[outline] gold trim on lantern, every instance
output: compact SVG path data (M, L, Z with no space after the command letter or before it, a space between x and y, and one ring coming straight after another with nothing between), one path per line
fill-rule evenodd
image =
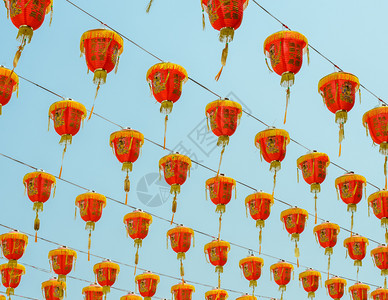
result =
M182 73L184 77L184 81L185 83L188 79L188 75L186 70L181 66L180 65L168 62L161 62L163 63L158 63L154 65L147 71L146 78L147 82L151 82L152 80L149 79L150 74L159 70L176 70Z
M346 174L341 176L337 178L336 178L335 182L335 186L338 186L339 184L351 181L362 181L364 185L365 183L366 185L366 179L365 177L361 175L354 174L348 175Z
M3 240L10 239L14 239L23 240L25 242L25 246L27 246L28 242L28 236L24 234L19 232L14 231L12 232L11 232L0 235L0 241L2 242Z
M333 278L332 278L325 281L325 287L326 287L331 284L340 283L344 284L345 288L347 284L347 281L345 279L337 277Z
M195 287L192 285L185 283L181 283L177 284L171 287L171 293L175 292L174 291L182 289L182 288L189 289L193 292L195 292Z
M117 273L116 275L118 275L120 271L120 266L118 264L108 261L103 261L105 262L98 263L94 265L93 270L94 274L99 269L107 268L114 269L118 272Z
M235 184L236 186L236 181L232 178L224 176L216 176L209 179L205 181L207 182L205 184L208 189L208 186L217 182L226 183L232 184L234 188Z
M356 93L359 88L360 85L359 80L356 76L350 73L339 71L341 72L335 72L330 74L326 76L321 79L320 80L318 84L318 92L321 93L322 93L321 88L328 83L332 81L339 80L345 80L354 82L357 84L356 89Z
M244 258L239 261L239 267L241 268L244 263L254 261L252 262L257 262L261 264L261 267L265 266L264 265L264 260L262 258L254 256L249 256L245 258Z
M88 193L81 194L77 196L75 201L75 205L78 206L79 202L85 200L89 199L96 200L102 202L103 202L103 207L107 206L106 205L106 197L103 195L98 193L92 192L86 192Z
M209 103L208 103L205 109L205 112L207 116L208 114L208 110L219 107L231 107L239 109L240 111L238 115L238 118L240 118L242 114L242 105L237 102L225 99L221 99L213 101Z
M388 253L388 246L380 246L376 248L371 250L371 256L374 256L375 254L384 253Z
M201 1L201 6L204 11L208 12L207 7L207 6L208 5L204 4L204 0ZM243 7L244 11L246 9L249 3L249 0L244 0ZM205 1L206 3L208 2L206 1Z
M211 248L220 247L227 247L227 251L231 250L230 249L230 243L226 241L219 240L215 240L211 242L206 244L204 247L204 252L206 253L207 250Z
M15 86L14 84L12 92L15 92L18 88L19 82L19 78L17 74L13 71L9 69L4 67L0 67L0 76L4 76L8 78L11 74L11 81L12 79L15 83Z
M357 283L349 287L349 292L351 292L353 290L361 288L362 289L367 289L368 292L370 290L370 286L362 283Z
M54 117L52 114L53 111L62 108L68 108L68 107L72 108L77 109L83 113L83 114L80 119L84 119L86 116L87 112L85 106L82 104L73 100L60 100L62 101L58 101L52 104L49 109L49 116L52 120Z
M51 12L52 11L53 1L54 0L50 0L50 4L46 7L45 14L47 14ZM10 0L4 0L5 6L7 10L10 10ZM51 22L50 23L51 25Z
M0 265L0 271L7 269L15 269L23 272L20 274L23 275L25 274L25 267L23 265L19 264L18 264L15 266L11 268L9 266L7 262L6 264L4 264Z
M355 235L350 237L349 237L344 240L344 246L346 247L348 243L363 242L365 242L367 246L368 244L369 246L369 240L365 237Z
M35 178L39 176L41 176L41 178L52 181L55 186L56 182L56 178L52 175L48 173L40 171L36 171L36 172L27 173L24 177L23 180L23 184L26 184L27 181L31 179Z
M380 293L384 293L384 295L388 295L388 289L380 288L379 288L375 290L370 293L370 296L374 298L374 296L380 294Z
M256 300L258 299L254 296L250 295L245 295L241 296L235 299L238 300Z
M299 276L299 280L300 280L306 277L311 276L319 276L317 277L321 278L321 273L319 271L311 270L307 270L305 271L300 273Z
M272 271L277 268L290 268L293 272L294 268L293 265L289 263L285 262L280 262L276 263L270 266L270 270Z
M120 300L142 300L144 299L140 296L133 293L130 293L124 296L120 297Z
M337 235L340 231L340 228L338 224L326 222L315 226L313 229L314 234L319 231L323 229L332 229L337 230Z
M275 33L266 38L265 42L264 43L264 52L269 58L269 54L266 50L266 45L277 40L286 38L291 39L297 39L302 40L305 44L303 48L303 49L307 47L308 43L308 41L306 37L302 34L295 31L284 30Z
M188 164L188 168L191 168L191 159L188 157L184 155L175 153L174 154L170 154L163 157L159 160L159 168L161 169L163 164L167 162L167 161L176 160L184 162Z
M139 281L145 279L150 279L157 280L157 283L161 282L160 281L160 277L158 275L151 273L143 273L145 274L140 274L135 277L135 281Z
M369 204L375 200L381 197L388 197L388 191L386 190L381 190L372 194L368 197L368 204Z
M49 280L44 282L43 281L41 286L42 290L46 287L52 286L55 287L60 287L65 290L66 288L66 283L61 281L50 279L52 280Z
M385 113L386 115L388 112L388 106L378 106L380 107L376 107L370 110L365 113L364 114L362 118L362 122L365 128L366 126L367 128L367 119L368 119L375 116L379 114Z
M218 295L216 296L220 295L224 295L226 300L228 298L228 294L227 291L220 289L212 289L214 290L207 291L205 294L205 298L208 298L209 296Z
M103 288L101 286L95 285L89 285L91 286L84 287L82 290L82 294L85 294L87 292L101 292L101 293L103 292Z
M297 214L300 214L304 215L308 220L308 212L306 210L299 208L289 208L291 209L287 209L281 212L280 218L281 222L285 216Z
M327 154L319 152L313 152L303 155L297 159L297 167L299 168L301 167L299 167L302 162L312 159L316 159L323 156L327 158L327 162L326 167L330 164L330 160Z
M290 141L289 133L286 130L282 129L272 128L268 128L256 134L255 139L255 146L259 148L256 141L260 139L279 136L285 137L286 141L286 145L288 145Z
M262 192L256 192L256 193L248 195L245 199L245 205L247 205L251 200L260 199L269 199L270 201L271 207L274 203L274 197L270 194Z
M92 29L94 30L85 31L81 37L80 44L80 49L81 53L84 53L84 40L88 39L99 38L108 38L115 40L120 46L119 50L119 55L121 55L123 51L123 40L121 36L115 32L110 30L104 29Z
M152 216L149 214L142 211L133 211L133 212L126 214L123 219L123 221L125 224L128 219L137 218L141 218L149 220L150 222L149 224L153 223L152 222Z
M186 227L182 226L178 226L174 228L173 228L169 230L168 229L167 236L169 236L175 233L190 233L193 237L194 233L193 229Z
M114 139L119 138L130 138L132 137L140 140L140 146L142 146L144 142L144 136L141 132L131 129L124 129L119 131L113 132L110 136L110 146L113 147L112 143Z
M74 250L67 248L60 248L56 249L49 251L48 256L49 260L50 259L54 256L62 255L71 256L75 259L77 259L77 252Z

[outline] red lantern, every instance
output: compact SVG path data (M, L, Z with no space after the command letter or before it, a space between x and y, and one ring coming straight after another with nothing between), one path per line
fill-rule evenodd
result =
M76 251L75 251L64 246L62 246L57 249L51 250L48 255L49 260L53 271L58 275L58 281L66 282L66 275L67 275L72 271L73 265L75 266L77 255Z
M172 224L175 212L176 212L177 204L176 198L178 193L179 195L181 185L186 181L188 173L190 173L191 161L189 157L182 155L178 153L175 153L165 156L159 160L159 174L161 170L163 170L165 181L171 186L170 193L174 195L172 210L173 214L172 218L171 223Z
M224 173L217 176L206 180L206 199L208 194L207 190L209 190L210 198L213 203L217 206L215 211L220 214L219 221L219 238L220 236L221 228L222 214L226 212L225 206L230 202L232 195L232 191L234 187L235 191L235 198L236 196L236 183L234 179L224 176Z
M344 240L344 247L347 248L347 252L352 260L354 260L354 266L357 266L357 275L359 271L359 267L363 266L362 265L362 260L365 258L366 254L366 249L369 242L367 238L357 235L352 235L352 236Z
M151 296L152 298L154 296L156 292L157 286L160 280L159 276L150 272L146 272L144 273L135 277L135 281L137 282L138 286L139 293L144 297L144 300L151 300Z
M182 85L188 80L188 76L186 70L182 66L172 63L159 63L151 67L148 71L146 75L146 79L149 85L151 94L153 94L154 98L161 104L160 112L165 114L165 116L164 149L166 142L166 135L168 116L171 112L173 107L173 104L179 100L182 92Z
M11 18L12 23L19 29L16 39L20 41L21 43L15 55L13 62L13 66L15 69L17 65L22 52L26 44L30 42L32 38L34 30L36 30L44 23L45 15L51 12L50 25L52 18L53 0L43 0L29 1L27 2L23 0L4 0L7 11L7 16Z
M293 265L287 263L282 260L282 261L279 262L272 265L271 265L270 269L273 275L274 281L279 285L279 289L281 292L281 300L283 299L283 294L286 290L286 285L290 282L291 278L291 274L293 271Z
M374 263L374 265L380 269L381 271L381 276L384 276L385 278L384 284L384 288L387 288L387 280L386 278L388 274L388 247L384 245L381 245L371 251L371 255L373 259Z
M81 217L86 223L85 230L89 230L88 249L88 262L90 259L91 234L91 233L95 228L95 223L101 219L103 209L106 205L106 198L104 195L96 193L93 191L76 196L75 205L79 208Z
M55 194L55 188L56 180L54 176L50 174L46 173L42 170L37 171L29 173L25 175L23 179L23 183L27 192L28 197L33 203L33 210L36 211L36 217L34 223L34 229L36 232L35 238L35 242L37 242L37 232L40 227L40 221L38 216L39 212L43 211L43 204L50 198L51 190L54 186L54 196Z
M186 282L182 282L178 284L171 287L171 292L173 296L172 299L175 300L191 300L192 298L192 293L196 291L195 290L194 286L184 283Z
M252 287L253 291L252 290L252 295L254 294L255 288L256 286L257 288L257 281L261 276L262 267L264 266L264 262L262 258L252 255L247 257L240 260L239 262L239 266L242 271L244 276L249 282L249 287Z
M72 137L76 135L81 127L81 123L86 116L86 109L82 104L77 102L70 99L59 101L52 104L49 109L49 126L50 124L50 119L52 119L54 123L54 129L61 137L59 144L65 144L62 156L62 162L59 177L61 179L63 159L67 149L67 145L72 143Z
M136 247L135 262L135 275L136 273L136 269L139 259L138 251L142 244L142 240L147 237L149 228L152 222L152 217L151 215L140 210L136 210L132 212L125 215L123 221L125 225L127 234L134 240L134 246Z
M343 297L345 290L345 288L347 284L346 280L338 277L334 277L325 281L325 286L327 287L329 295L332 299L337 300L341 299Z
M8 263L9 267L14 267L17 265L17 261L24 255L25 249L28 243L28 236L24 234L17 231L11 231L11 232L0 235L0 239L3 256L9 260Z
M299 279L302 283L303 287L306 292L308 292L308 298L312 299L315 298L315 293L318 289L320 280L321 280L321 273L312 269L309 269L299 274Z
M18 97L19 83L19 79L17 75L12 71L2 66L0 66L0 116L2 113L2 106L7 105L10 100L13 92L17 91L17 95Z
M103 262L95 264L93 268L93 272L95 273L96 279L100 286L102 286L104 295L106 296L106 294L110 292L110 288L112 287L115 282L120 271L120 268L118 264L114 263L109 260L108 260L103 261Z
M177 259L180 260L180 274L183 278L184 274L183 261L185 258L185 253L190 249L191 245L191 241L193 238L193 245L194 243L194 231L190 228L185 227L182 225L178 225L178 226L172 229L168 230L167 235L167 239L170 238L171 246L173 250L173 251L177 253ZM168 240L167 242L167 247L168 245Z
M228 253L230 249L230 245L228 242L217 239L216 239L211 242L205 245L204 248L205 256L208 255L209 262L214 266L216 267L214 271L218 273L218 288L220 288L221 283L220 274L223 273L223 266L227 263Z
M20 283L21 279L21 276L25 274L25 267L19 264L16 265L11 267L7 264L2 264L1 266L0 264L0 269L2 280L2 282L3 286L7 288L6 292L7 296L14 295L14 289L17 288Z
M372 292L371 291L370 297L374 300L387 300L388 298L388 290L384 288L379 288Z
M260 227L259 238L259 255L261 252L262 234L262 230L265 226L265 221L270 215L271 208L274 202L273 195L262 192L257 192L246 197L245 201L246 211L248 207L252 219L256 220L256 227Z
M56 280L56 278L54 278L49 280L42 283L42 292L46 300L61 300L64 298L65 294L66 287L66 283L61 281Z
M359 282L349 287L349 291L351 294L351 298L354 300L368 300L368 292L370 289L371 288L367 285Z
M81 35L80 46L81 55L85 54L86 63L89 70L94 73L93 81L97 86L96 92L94 100L96 99L101 83L102 85L106 83L107 74L115 68L115 73L117 73L120 55L123 53L123 40L120 35L113 31L105 29L95 29L84 32L82 36ZM90 119L94 109L94 102L88 118Z
M221 164L223 154L225 150L226 145L228 145L230 136L232 136L236 130L240 120L242 113L242 106L238 103L225 98L225 99L216 100L208 104L205 109L208 127L209 129L209 118L210 120L210 126L213 133L218 137L217 146L222 146L219 169Z
M126 197L125 204L127 204L128 193L130 189L129 171L132 171L132 167L133 163L137 160L140 154L141 148L144 142L144 138L143 134L135 130L128 128L126 128L115 132L110 135L110 145L113 151L120 163L122 163L122 171L126 171L126 177L124 183L124 190L126 193Z
M325 248L325 255L328 255L328 276L329 278L330 270L330 266L331 256L333 253L333 248L337 243L337 238L340 231L340 227L336 224L327 222L321 224L314 227L314 234L321 247Z
M143 298L142 297L131 292L132 293L130 293L126 295L121 297L120 300L143 300Z
M381 220L381 226L386 228L384 229L386 229L385 239L388 244L388 191L386 190L381 190L372 194L368 197L368 203L369 207L372 207L374 213L377 218ZM369 214L369 209L368 212Z
M227 291L221 289L215 288L211 290L206 292L205 295L205 299L208 300L226 300L228 297L228 295Z
M104 289L96 284L92 284L88 286L83 288L82 290L82 294L85 296L85 300L102 300L104 295L103 290Z
M260 151L260 157L265 159L266 162L270 163L270 171L274 173L274 183L272 195L274 194L275 187L276 183L276 177L277 173L281 168L281 162L285 158L286 152L286 146L290 143L290 138L288 132L282 129L277 129L273 127L269 127L269 128L256 134L255 139L255 145Z
M287 231L291 236L291 241L295 241L295 256L297 259L297 265L299 268L299 260L300 252L297 244L299 240L300 234L305 230L306 221L308 218L308 214L306 210L295 207L285 210L281 212L281 216L280 218L284 225Z
M328 155L324 153L316 152L315 150L311 152L298 158L297 162L298 174L298 183L299 181L299 169L301 170L304 179L306 183L310 185L310 189L311 193L314 193L315 205L315 224L317 224L317 195L321 190L320 184L325 180L327 172L327 168L330 163Z
M318 91L321 95L324 103L330 111L335 114L335 121L339 126L339 146L340 144L339 157L341 154L341 143L344 138L344 124L346 123L348 116L348 112L353 108L355 101L355 96L360 85L357 77L349 73L347 73L340 71L342 72L335 72L324 77L318 82ZM361 100L361 93L360 95L360 102Z
M264 43L264 54L270 59L272 68L274 72L281 76L281 86L286 87L286 106L284 119L284 123L286 123L287 109L290 93L290 87L294 84L295 76L301 69L303 60L303 54L307 51L308 62L309 64L308 42L306 37L298 32L285 30L273 34L266 39ZM273 71L270 69L266 58L266 63L270 71Z
M348 205L347 210L351 212L351 235L353 230L353 224L354 214L357 210L357 204L361 201L363 196L363 192L366 186L366 180L364 176L354 174L353 172L349 172L344 175L339 177L335 181L335 185L337 192L337 198L340 196L343 202Z

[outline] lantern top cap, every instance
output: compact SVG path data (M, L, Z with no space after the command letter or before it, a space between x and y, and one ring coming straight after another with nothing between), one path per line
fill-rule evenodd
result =
M181 66L177 64L169 62L162 62L154 65L148 70L146 74L146 78L147 82L152 82L152 78L155 73L162 70L166 70L169 72L173 71L181 73L181 76L185 77L183 79L184 83L188 80L188 76L187 72L184 67Z
M281 221L285 221L284 220L283 218L287 216L296 214L303 215L308 219L308 212L305 210L300 208L294 207L295 208L290 208L283 211L281 213L280 217Z
M379 288L371 292L371 297L375 297L373 296L381 294L388 295L388 289L382 288L384 287L379 287Z
M355 172L349 172L335 179L335 186L338 187L338 185L346 182L355 181L362 182L363 185L366 185L366 179L364 176L356 174L353 173Z
M270 270L273 271L274 269L281 268L287 268L293 270L294 268L292 264L288 263L283 260L282 260L277 263L273 264L270 266Z
M11 267L7 264L9 263L5 263L5 264L0 265L0 271L7 269L15 269L21 271L21 275L24 275L25 273L25 267L22 265L18 263L16 264L18 265Z
M340 227L337 224L327 221L323 223L315 226L313 230L314 234L323 229L333 229L337 231L337 235L340 231Z
M357 283L349 287L349 290L350 292L357 289L366 289L368 291L370 290L370 286L362 283L361 282L357 282Z
M24 185L26 185L28 180L34 179L39 177L45 180L51 181L54 186L56 183L56 178L52 175L43 171L35 171L33 172L28 173L24 176L23 181Z
M314 270L311 268L305 271L300 273L299 276L299 280L301 280L306 277L310 276L314 276L320 278L321 278L321 273L318 271Z
M209 187L209 186L217 182L226 183L232 184L232 188L236 185L236 181L233 178L227 177L223 174L219 174L219 175L208 179L205 183L207 190Z
M217 247L223 247L227 248L227 253L230 249L230 243L226 241L216 239L208 243L204 246L204 252L206 253L209 249Z
M278 32L277 32L267 37L265 41L264 42L264 54L266 54L269 58L269 51L271 46L273 42L286 39L286 40L290 39L295 40L299 40L298 42L302 43L301 47L304 51L308 44L308 41L306 37L302 34L298 32L294 31L287 30L283 30Z
M191 235L192 237L194 234L194 233L193 229L186 227L182 225L179 225L167 231L167 236L169 236L176 233L187 233Z
M358 91L360 85L359 80L356 76L350 73L345 72L341 71L337 71L339 72L334 72L328 75L327 75L321 79L320 80L318 84L318 91L321 95L323 93L322 88L329 83L334 81L334 82L339 80L350 81L356 84L355 90L357 93L357 89Z
M249 195L245 198L245 205L247 205L250 201L255 200L261 200L266 199L264 200L269 200L271 205L274 203L274 198L271 194L260 191Z
M356 234L349 237L344 240L344 247L347 247L350 243L359 242L363 242L367 244L365 245L369 245L369 241L366 237L360 236L357 234Z
M384 189L379 191L378 191L372 194L368 197L368 202L369 204L374 201L381 198L388 197L388 191Z
M210 111L216 109L220 107L224 107L235 108L238 110L237 116L238 114L238 118L240 118L242 114L242 105L237 102L231 100L223 99L218 99L207 104L205 111L206 116L209 117L210 113Z
M136 130L129 128L123 128L123 129L112 133L110 136L110 140L109 143L112 148L113 146L113 142L115 139L124 138L129 138L138 139L140 142L140 147L143 145L144 141L144 135L140 132Z
M61 281L58 281L56 277L52 277L52 278L46 281L42 282L42 284L41 286L42 290L47 287L59 287L63 290L64 289L66 289L66 283Z
M384 245L381 245L376 248L372 249L370 253L371 253L371 256L374 256L375 254L384 253L388 253L388 247Z
M0 66L0 76L3 76L8 78L10 76L11 80L15 82L15 83L13 87L12 92L16 91L19 83L19 78L17 74L13 71L3 66Z
M87 114L85 106L79 102L72 100L62 100L55 102L50 106L49 111L49 117L52 119L54 119L54 114L56 110L60 109L71 108L81 111L82 113L81 119L83 120L86 116Z
M136 210L132 212L125 215L123 219L123 222L126 224L129 220L137 218L140 218L148 220L150 225L152 222L152 217L151 215L147 213L142 211L143 210Z
M262 267L264 266L264 260L262 258L254 256L255 255L251 255L249 256L244 258L239 261L239 267L242 268L243 264L247 263L248 262L252 262L259 263L261 268Z
M154 274L153 273L149 271L146 271L142 274L140 274L135 277L135 281L139 281L145 279L152 279L157 281L158 284L160 281L160 277L158 275Z
M118 43L119 47L118 48L118 54L121 55L123 51L123 40L121 36L117 33L114 31L106 29L94 29L86 31L82 34L80 42L80 49L81 53L85 53L84 41L86 40L100 38L109 39L113 40Z
M257 133L255 137L255 146L260 149L260 140L265 138L281 136L282 137L285 139L285 146L287 146L290 142L290 138L289 134L286 130L273 127L269 127L264 130Z
M191 160L188 156L180 154L170 154L163 157L159 160L159 169L163 169L165 167L163 166L166 162L173 161L179 161L188 164L188 168L192 167L191 166Z
M330 160L327 154L326 153L318 152L315 150L313 150L313 151L301 156L297 159L297 166L300 170L302 168L301 165L304 162L310 160L321 159L325 161L326 161L326 167L330 164Z
M113 269L117 271L117 275L120 271L120 266L118 264L114 263L109 260L104 260L103 262L95 264L93 268L93 272L96 273L97 271L97 270L105 268Z
M23 240L25 243L26 246L28 242L28 236L26 234L20 233L21 232L14 230L16 231L11 231L7 233L0 235L0 241L2 241L8 239L16 239Z
M388 106L385 105L385 104L374 108L364 113L363 117L362 118L362 122L364 126L364 127L368 127L368 122L372 122L369 119L381 114L388 114Z
M84 193L77 196L75 201L75 205L78 206L81 201L88 200L93 200L98 201L103 203L103 207L107 206L106 205L106 198L104 195L94 192L86 192L88 193Z
M332 277L332 278L325 281L325 287L334 283L337 283L342 284L346 286L347 285L347 281L345 279L338 277Z
M188 284L185 282L181 282L171 287L171 293L173 293L178 290L181 290L183 288L186 290L190 290L191 292L195 292L195 287L192 285Z
M82 290L82 294L85 294L87 292L101 292L101 293L103 292L103 288L95 283L94 284L90 284L89 286L83 288Z
M64 246L61 247L50 251L49 250L48 257L50 259L54 256L64 255L67 256L71 256L75 259L77 259L77 252Z

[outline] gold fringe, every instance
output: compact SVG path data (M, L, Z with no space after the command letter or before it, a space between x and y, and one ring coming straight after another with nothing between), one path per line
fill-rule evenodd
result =
M166 113L165 120L164 124L165 122L164 134L164 138L163 149L165 149L166 145L166 138L167 128L168 116Z
M289 100L290 98L290 88L288 87L286 91L286 105L284 119L284 124L286 124L287 113Z
M224 144L220 155L220 160L218 169L217 173L217 177L219 174L221 165L224 152L225 152L225 146Z
M202 27L204 31L205 29L205 20L204 11L202 8Z
M149 13L151 7L153 2L153 0L150 0L148 4L146 9L146 13Z
M219 35L219 40L220 42L224 42L228 43L232 41L233 41L234 35L234 28L230 27L225 27L221 29Z
M273 71L270 67L268 63L267 58L265 58L265 61L269 71L272 73L273 73Z
M314 194L315 209L315 224L317 224L317 193Z
M294 84L295 78L295 77L294 73L290 72L286 72L282 74L281 79L281 86L289 88L290 87Z

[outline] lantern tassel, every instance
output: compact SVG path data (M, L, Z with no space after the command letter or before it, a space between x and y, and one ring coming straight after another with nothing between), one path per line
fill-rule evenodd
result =
M385 188L387 191L387 156L385 156L384 168L385 182Z
M387 279L385 276L384 283L384 289L387 289Z
M261 254L261 250L262 240L262 226L260 226L259 235L259 256Z
M275 170L273 178L273 187L272 196L274 196L274 194L276 183L277 171Z
M124 191L126 192L125 205L127 205L128 197L128 193L130 190L130 183L129 179L128 170L127 173L126 177L124 181Z
M220 77L223 70L223 68L226 64L226 62L228 54L228 42L226 42L225 46L222 52L221 61L222 66L220 70L215 77L215 80L218 81Z
M297 241L295 241L295 252L294 250L295 254L294 252L296 259L297 257L297 266L299 269L299 261L300 253L297 243Z
M204 31L205 29L205 22L204 9L202 9L202 27Z
M37 242L37 232L40 228L40 221L38 215L38 208L36 211L36 217L34 221L35 238L35 242Z
M331 260L331 256L329 253L328 260L328 275L327 279L329 279L330 273Z
M225 152L225 145L223 145L223 146L220 157L219 165L217 173L217 177L219 174L221 165L224 152Z
M267 58L265 58L265 61L269 71L272 73L273 73L273 71L270 67L268 63Z
M339 132L339 158L341 155L341 144L344 138L344 124L340 124L339 129L340 127Z
M283 300L283 296L284 290L281 291L281 296L280 300Z
M286 91L286 105L284 119L284 124L286 124L286 120L287 114L288 104L290 96L290 88L288 87Z
M167 128L168 116L166 113L165 120L165 125L164 134L164 138L163 149L165 149L166 143L166 138Z
M64 157L67 149L67 141L65 141L65 144L64 149L62 155L61 165L59 174L58 178L60 179L62 174L63 166ZM61 138L62 140L62 137Z
M176 196L177 197L176 191L175 193L172 206L172 213L173 211L172 218L170 224L171 225L173 224L174 216L176 212L177 206Z
M183 257L181 257L180 260L180 274L182 278L183 281L184 276L184 272L183 261Z
M222 212L220 212L219 223L219 229L218 236L218 240L220 240L220 236L222 223Z
M361 105L361 89L359 87L359 99Z
M140 244L138 242L136 245L137 250L136 248L135 261L134 277L136 275L137 267L139 260L139 256L138 252Z
M90 255L91 241L91 234L92 230L90 228L88 239L88 261L90 261Z
M388 243L388 228L386 228L385 239L386 243Z
M316 191L314 195L315 207L315 224L317 224L317 195Z
M146 13L149 13L151 7L153 2L153 0L150 0L148 4L146 9Z

